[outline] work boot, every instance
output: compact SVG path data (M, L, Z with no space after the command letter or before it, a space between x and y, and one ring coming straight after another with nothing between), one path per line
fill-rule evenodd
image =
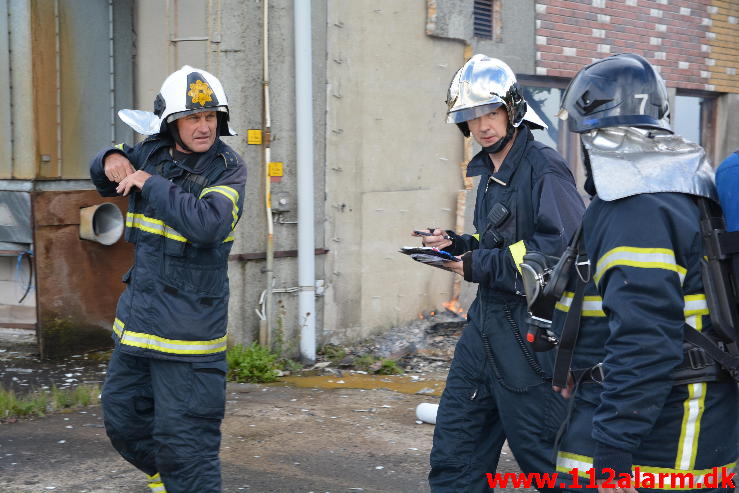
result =
M159 472L151 476L147 475L148 481L148 486L152 492L159 493L166 493L166 490L162 481Z

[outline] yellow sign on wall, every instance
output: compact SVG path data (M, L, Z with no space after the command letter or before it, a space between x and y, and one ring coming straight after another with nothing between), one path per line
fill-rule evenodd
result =
M248 129L247 134L247 144L262 145L262 131L259 129Z
M272 177L282 177L283 175L283 163L281 162L270 162L269 165L269 176Z

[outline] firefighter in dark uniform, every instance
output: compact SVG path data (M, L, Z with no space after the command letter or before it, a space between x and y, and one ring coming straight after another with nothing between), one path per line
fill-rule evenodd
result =
M567 164L556 151L534 140L530 128L545 128L545 124L527 104L513 72L503 61L476 54L455 74L448 92L448 122L457 124L465 136L472 135L483 148L468 164L467 176L480 176L474 215L475 234L457 234L452 231L435 230L422 242L462 256L463 261L446 263L448 268L479 285L477 296L469 310L468 322L458 343L437 414L429 479L432 492L474 492L491 491L485 473L495 473L505 439L524 472L553 472L554 438L564 414L564 400L551 390L550 373L553 358L550 353L534 354L525 341L526 303L517 266L528 249L545 251L552 255L561 254L581 219L584 207Z
M700 264L704 254L696 196L716 200L712 170L701 147L672 134L668 121L668 94L663 79L643 57L623 53L596 62L579 71L563 97L561 115L571 131L580 133L587 173L586 191L594 197L583 218L582 244L590 264L591 280L586 287L569 388L562 389L566 395L575 394L572 412L557 455L557 470L572 477L577 468L579 490L593 478L598 480L601 492L659 491L691 488L674 474L692 475L695 490L701 482L703 491L731 491L721 483L721 468L730 473L737 457L737 384L697 346L685 342L686 331L698 331L715 339ZM568 290L557 304L553 320L554 333L560 333L574 299L573 274ZM627 480L639 468L640 485ZM718 486L706 475L718 468ZM587 279L587 269L581 264L580 277Z
M122 120L139 132L151 136L133 147L124 145L103 149L91 162L91 178L102 196L129 195L129 205L126 217L126 240L135 244L135 263L123 278L126 288L119 300L113 327L114 348L102 394L105 427L113 445L126 460L147 474L151 491L175 493L211 493L222 492L219 461L220 427L225 408L226 344L228 297L227 258L234 240L233 231L243 209L246 169L240 156L219 139L221 135L235 135L228 126L229 116L227 98L218 79L205 71L185 66L167 77L155 101L154 113L129 110L118 112Z

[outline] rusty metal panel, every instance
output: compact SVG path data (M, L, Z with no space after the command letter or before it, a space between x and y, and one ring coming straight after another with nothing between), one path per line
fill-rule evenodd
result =
M133 246L122 239L109 247L79 238L80 208L106 202L114 202L125 216L127 199L121 197L113 198L101 198L96 191L48 191L32 193L32 203L34 214L35 263L37 291L38 333L42 358L54 358L112 346L111 331L117 300L124 286L120 279L133 262Z

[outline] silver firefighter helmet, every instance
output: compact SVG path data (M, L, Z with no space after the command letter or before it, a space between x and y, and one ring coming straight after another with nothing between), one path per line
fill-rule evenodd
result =
M447 123L456 123L464 135L469 137L469 129L466 122L486 114L504 104L510 125L516 128L525 120L532 128L548 128L540 117L527 105L521 88L511 68L504 61L481 54L476 54L459 69L451 81L447 96Z
M166 131L167 123L174 121L187 115L204 111L217 111L219 115L219 135L237 135L228 125L229 115L228 101L224 90L218 78L206 71L185 65L183 67L169 75L162 84L161 88L154 101L154 112L125 109L118 112L119 118L136 131L145 135L152 135Z

